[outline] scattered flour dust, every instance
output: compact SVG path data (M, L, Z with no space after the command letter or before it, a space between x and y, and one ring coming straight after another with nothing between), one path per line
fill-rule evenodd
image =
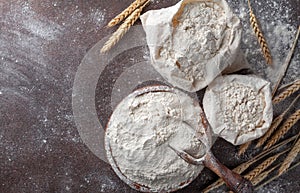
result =
M231 0L227 0L228 3L232 10L241 20L243 27L242 49L244 52L248 61L254 70L256 74L261 76L272 82L272 86L277 81L278 75L282 70L280 67L282 66L294 40L297 29L297 18L299 21L299 16L294 16L295 12L295 5L289 1L271 0L261 1L255 0L251 1L252 8L258 20L271 52L273 63L271 67L268 67L263 57L260 46L250 25L249 18L249 10L247 1ZM283 79L283 83L288 83L300 77L300 70L299 66L300 60L300 54L294 54L294 56L287 72L288 76ZM151 2L158 4L162 2L161 0L154 0ZM295 52L299 51L299 45Z
M251 1L253 10L258 20L271 52L273 63L271 67L268 67L263 57L261 50L254 33L250 25L249 18L249 10L247 1L228 0L234 12L238 15L242 22L243 28L242 48L244 51L248 60L252 67L259 75L266 78L273 83L277 82L278 75L282 70L280 67L282 66L295 38L297 27L291 23L298 23L292 20L294 11L292 2L286 1L281 1L277 0L273 1L268 0L263 2L259 1ZM300 56L299 54L295 54L288 71L288 76L284 80L285 83L295 80L299 75L299 64Z

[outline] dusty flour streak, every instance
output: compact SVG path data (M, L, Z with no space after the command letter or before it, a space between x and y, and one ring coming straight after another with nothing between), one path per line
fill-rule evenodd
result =
M265 36L273 58L273 63L272 67L267 67L262 55L262 52L249 22L249 10L246 1L238 2L233 0L229 0L229 4L233 7L235 7L234 12L238 15L242 22L243 28L242 48L249 62L258 75L265 77L273 83L277 81L278 74L280 73L281 67L288 53L295 36L297 28L290 23L296 23L292 21L293 5L287 2L284 3L280 1L265 1L263 4L267 6L262 6L262 3L258 1L253 1L252 6ZM299 78L299 70L297 66L297 61L300 58L296 55L290 66L290 73L287 82L294 80L298 76Z
M45 77L49 77L48 75L49 61L44 49L49 44L59 39L63 34L63 27L54 22L48 20L42 16L36 14L36 13L31 7L29 2L24 2L20 4L8 5L9 9L0 20L1 23L8 24L3 26L3 30L0 35L0 55L3 59L2 72L7 76L2 76L7 82L15 82L14 85L17 85L24 81L29 85L29 78L26 72L30 69L34 69Z
M23 20L22 22L24 29L26 29L30 32L34 34L36 36L44 39L49 41L54 40L56 39L57 35L59 35L61 30L59 25L54 24L44 23L42 21L34 19L29 19L31 20Z
M101 10L97 9L97 10L91 12L90 17L91 20L99 27L103 27L105 25L104 21L106 14L106 10L104 9L105 10Z

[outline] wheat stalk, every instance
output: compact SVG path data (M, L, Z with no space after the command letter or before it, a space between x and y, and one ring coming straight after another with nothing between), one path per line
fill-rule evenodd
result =
M288 151L286 150L284 151L279 153L267 159L259 165L256 167L246 175L244 177L249 180L251 181L260 174L266 169L273 163L277 160L277 158L286 152Z
M224 182L220 177L217 181L208 186L200 192L204 193L207 193L223 185L224 183Z
M293 162L300 151L300 139L298 139L296 143L284 161L279 169L279 170L278 174L280 175L284 173L290 166L292 162Z
M271 125L267 132L260 138L259 139L256 145L256 149L257 148L261 147L272 134L275 131L282 121L287 112L291 109L298 100L300 96L300 95L298 95L284 112L273 120ZM250 141L246 143L242 145L241 145L239 150L238 155L242 155L248 148L251 144L252 141Z
M276 175L274 176L273 176L265 182L264 183L259 185L260 186L255 187L255 191L259 190L259 189L272 181L278 178L279 176L280 178L280 175ZM298 162L292 166L288 169L288 171L293 169L299 166L300 164L300 162Z
M278 79L275 85L273 90L272 95L274 97L276 93L278 88L281 83L282 80L285 75L288 68L293 55L295 49L297 45L298 40L300 33L300 26L299 24L295 39L293 42L292 46L286 58L285 62L282 67L283 69L280 74Z
M256 145L256 148L258 148L262 146L272 134L277 128L279 126L283 119L283 114L281 114L281 115L275 118L272 123L270 127L266 133L260 138L259 139Z
M240 174L250 167L251 165L259 160L260 160L271 153L275 150L284 146L292 141L296 139L296 135L285 140L269 149L265 150L250 160L241 164L232 170L235 172L239 174ZM218 180L202 190L203 193L207 193L223 185L224 183L224 182L220 177Z
M256 177L252 179L254 180L250 181L252 182L253 186L255 186L259 184L261 182L267 177L268 177L270 173L276 169L280 164L277 164L277 165L268 170L263 172Z
M248 141L250 142L245 143L240 146L238 154L239 156L245 153L249 146L250 146L252 141Z
M248 0L248 4L250 12L250 22L253 29L260 45L264 56L268 64L272 64L272 57L266 41L261 30L260 29L258 25L258 22L254 13L253 12L250 2L250 0Z
M240 174L245 171L245 170L249 168L249 166L256 162L258 160L252 159L254 160L251 160L247 162L243 163L232 170L235 172L239 174ZM224 183L223 179L221 178L220 177L217 181L207 187L203 190L202 191L203 193L207 193L223 185Z
M300 79L295 82L284 91L277 96L273 99L273 104L276 104L280 102L288 97L299 90L300 90Z
M116 25L126 18L128 16L133 12L139 7L144 4L147 0L136 0L131 4L123 11L109 22L107 26L110 27L112 27Z
M281 123L283 119L286 114L294 105L297 101L299 99L300 95L299 96L295 98L286 110L280 115L273 120L271 125L267 132L258 140L256 147L257 148L261 147L267 140L277 128Z
M300 80L300 79L297 79L293 81L280 86L278 89L278 91L283 92L283 90L284 90L292 85L296 82Z
M275 133L268 142L264 149L267 149L274 145L285 133L289 131L290 127L291 129L293 125L295 125L300 118L300 109L298 109L295 113L290 116L283 124L281 128L275 132Z
M260 160L271 153L275 150L284 146L292 141L296 139L296 135L285 140L269 149L265 150L259 154L254 157L250 160L241 164L232 170L240 174L245 171L245 170L249 168L249 166L256 162L256 161Z
M101 50L101 53L104 53L110 50L124 35L130 28L139 17L141 13L143 8L148 4L150 0L147 1L147 2L133 12L124 22L117 30L117 31L113 33L113 34L109 39L104 45Z

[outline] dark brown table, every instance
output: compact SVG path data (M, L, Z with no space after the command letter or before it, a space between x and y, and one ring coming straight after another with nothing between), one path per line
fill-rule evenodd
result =
M86 140L82 138L76 121L73 115L72 99L74 99L74 80L83 58L96 43L113 32L117 28L105 28L106 23L114 16L128 5L131 1L110 0L62 1L13 0L9 1L0 0L0 192L6 193L15 192L126 192L136 192L123 183L114 173L110 166L93 153ZM137 52L133 49L116 57L100 76L96 89L95 104L100 123L104 126L112 110L108 104L109 100L107 96L112 92L110 84L115 81L113 77L121 74L122 70L130 67L130 63L121 62L124 60L134 62L143 60L143 55L136 53L141 52L147 53L147 47L143 46ZM290 27L295 29L299 22L300 5L299 0L285 1L269 1L253 2L253 8L264 10L268 17L264 17L264 22L280 22L284 27L284 22L290 23ZM259 192L300 192L300 167L297 167L260 189ZM247 152L241 159L236 156L237 148L220 139L214 145L213 150L218 158L231 168L254 155L255 151ZM198 192L217 177L205 169L202 175L186 188L180 191L185 193ZM175 4L177 1L166 0L162 1L154 1L146 10L160 8ZM274 6L281 7L277 13L288 16L280 21L274 21L274 14L268 6ZM299 77L299 63L293 65L288 81ZM239 12L242 3L245 10L246 2L241 3L236 0L228 1L235 12ZM263 61L263 58L252 58L248 53L250 63L256 60ZM299 48L294 60L299 61ZM287 52L283 51L282 61ZM239 14L247 19L247 15ZM225 151L227 156L223 156ZM243 48L247 47L244 43Z

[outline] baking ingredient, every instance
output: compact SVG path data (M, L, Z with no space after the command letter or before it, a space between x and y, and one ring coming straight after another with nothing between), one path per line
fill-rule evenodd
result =
M122 21L133 12L139 7L143 5L148 0L136 0L131 4L124 10L118 15L111 20L108 24L107 26L110 27L112 27L116 25Z
M252 27L256 36L261 47L262 51L267 63L271 65L272 63L272 57L270 51L268 47L268 45L260 28L256 17L254 13L253 12L250 2L250 0L248 0L249 11L251 27Z
M197 103L185 94L177 90L173 90L166 87L150 87L133 93L127 97L117 106L110 119L106 132L106 147L108 159L114 170L122 180L134 188L143 191L171 191L187 185L191 181L198 176L203 167L202 165L198 166L192 165L186 162L177 155L169 146L185 151L194 156L199 157L205 155L205 147L195 136L196 129L204 132L200 116L201 109Z
M141 13L143 9L150 1L151 0L147 0L145 3L138 8L133 11L125 20L123 24L116 30L108 40L101 49L100 52L103 53L108 52L113 46L117 44L120 40L127 32L130 28L140 16Z
M278 142L280 138L281 138L297 123L300 119L300 109L298 109L298 110L288 117L287 119L278 130L274 133L270 139L264 147L264 149L268 149Z
M278 170L279 175L280 175L287 171L290 166L292 163L296 158L300 151L300 139L297 139L297 141L285 159L280 167L279 172Z
M270 126L273 116L270 83L258 77L242 75L229 75L218 78L210 84L205 93L204 99L203 100L204 110L214 133L235 145L239 145L260 137L267 131Z
M276 96L275 96L273 100L273 104L276 104L284 100L294 93L298 91L299 89L300 91L300 79L297 80L288 87L287 89L280 93Z
M183 0L174 6L159 10L152 10L147 12L141 16L143 26L146 33L147 43L149 47L152 63L156 70L173 85L188 91L196 91L201 89L208 85L214 78L233 63L239 50L239 46L241 38L241 27L239 19L233 14L225 1L221 0L207 1L199 0L187 1Z

